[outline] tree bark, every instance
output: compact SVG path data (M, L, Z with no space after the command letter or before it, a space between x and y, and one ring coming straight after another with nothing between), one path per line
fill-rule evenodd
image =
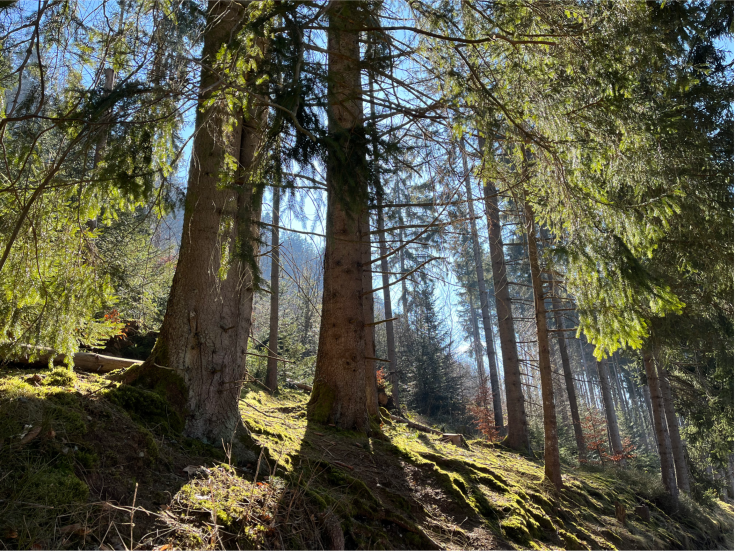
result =
M530 452L528 426L518 352L505 261L497 190L492 182L486 181L484 187L484 198L486 209L489 243L493 273L494 292L505 384L507 417L507 434L504 444L510 448ZM480 149L484 152L484 138L480 139Z
M545 302L545 296L536 240L536 229L533 209L527 201L525 202L526 232L528 239L528 249L534 300L539 362L544 423L545 445L544 450L545 474L558 491L563 487L558 446L557 424L554 400L553 382L550 355Z
M645 426L647 432L650 429L655 451L658 455L658 442L655 430L655 426L651 401L650 389L649 389L648 385L643 385L641 389L644 403L645 403L647 416L646 417L648 423L643 425Z
M652 355L649 351L643 351L643 358L649 387L654 424L661 464L662 479L664 486L674 499L678 501L678 489L676 483L676 478L670 439L666 426L664 406L660 388L658 376Z
M610 440L612 449L615 455L620 455L623 451L618 422L611 391L607 364L598 360L597 366L600 384ZM625 460L621 459L620 464L625 466Z
M659 381L671 444L678 488L681 492L689 493L690 489L688 469L685 456L684 447L682 442L673 404L673 397L667 370L663 364L658 362L658 373Z
M140 371L131 373L130 378L145 376L161 380L185 416L185 435L219 446L222 440L229 441L243 428L238 406L242 384L246 370L245 357L251 323L254 277L254 250L258 229L252 224L260 218L260 195L248 179L266 124L266 110L253 103L248 113L233 111L218 85L220 81L216 58L223 47L231 47L233 57L250 55L237 50L233 40L244 19L246 8L237 3L211 1L208 6L207 23L202 54L201 92L185 203L184 230L177 266L160 334L153 352ZM234 175L227 165L227 158L238 160L239 165ZM170 373L156 372L157 365L171 368ZM172 375L179 377L177 383L171 380ZM204 107L213 98L215 103Z
M327 240L325 254L322 316L313 391L307 407L307 418L312 421L333 424L340 428L368 432L369 424L366 407L365 360L365 322L363 295L363 261L361 217L367 206L366 152L364 136L360 65L359 14L365 7L362 2L332 2L326 11L329 19L328 42L328 121L333 145L327 155Z
M281 191L279 187L273 187L271 242L271 273L270 318L266 380L265 383L272 393L276 393L278 386L278 358L279 300L280 246L279 227L280 209L280 197Z
M476 310L471 291L468 287L467 291L471 322L473 333L473 343L476 361L478 376L478 384L481 388L486 386L486 379L482 349ZM488 405L483 405L481 406L485 407Z
M493 404L494 422L497 430L503 433L504 429L501 395L497 371L497 363L494 345L494 338L489 309L489 298L486 286L481 252L475 217L474 202L472 198L472 189L466 152L463 139L460 139L460 145L469 213L473 250L473 257L479 293L480 303L488 360L488 366Z
M574 430L576 443L578 450L578 456L581 461L587 459L587 451L579 412L574 380L571 368L564 332L557 332L557 343L559 348L572 421ZM554 317L556 329L562 329L565 327L563 319L559 310L561 306L559 299L554 295L552 298L552 306L554 310Z

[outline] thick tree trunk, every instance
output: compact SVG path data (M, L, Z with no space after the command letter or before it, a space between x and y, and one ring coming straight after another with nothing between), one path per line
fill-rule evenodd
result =
M493 404L494 421L497 430L504 434L504 430L501 395L497 371L497 363L495 351L493 331L489 308L489 297L486 286L482 257L477 228L471 182L464 142L461 138L460 144L470 221L473 250L473 257L479 293L480 303L488 360L488 366Z
M621 455L623 450L615 407L613 401L610 385L608 367L605 362L598 361L597 365L600 384L607 423L608 431L612 449L615 455ZM626 464L623 458L620 462L621 465Z
M327 171L327 239L324 264L323 306L313 392L307 407L308 420L333 424L343 429L369 432L365 375L365 322L363 294L363 258L361 216L367 205L366 155L361 94L359 12L366 7L361 2L332 2L327 11L329 20L328 41L328 118L335 151L328 152Z
M159 338L151 356L140 371L131 370L130 378L149 376L155 379L166 378L163 382L172 396L178 395L180 409L185 413L185 435L219 446L230 440L242 426L238 403L246 369L245 357L251 322L253 291L253 265L240 255L249 250L253 259L257 230L252 224L260 217L260 198L247 178L264 131L266 110L256 106L247 114L233 111L217 86L219 79L216 56L236 35L245 14L245 8L241 4L211 1L208 8L206 31L204 35L200 106L214 98L215 102L202 110L198 110L185 207L183 236L176 270ZM239 160L238 174L228 174L227 157ZM157 365L170 368L171 372L156 372ZM251 55L233 50L233 56ZM179 382L172 382L171 376L179 376Z
M388 262L386 256L388 254L384 231L384 222L381 197L378 197L378 233L381 261L381 265L384 309L386 322L386 335L389 365L389 377L392 389L393 402L400 416L401 414L399 380L399 374L396 359L395 337L393 319L393 315L390 289L389 285Z
M658 368L659 383L662 396L672 450L678 488L683 492L689 493L690 489L688 469L685 456L684 447L681 438L678 424L674 409L673 397L667 370L660 362Z
M678 501L678 491L670 439L666 426L664 403L659 384L658 376L653 358L649 351L643 351L643 358L649 387L654 424L661 464L662 479L664 486L674 499Z
M498 323L498 329L503 366L506 395L507 423L507 434L504 444L513 449L526 451L530 453L528 427L515 331L504 254L498 203L498 192L494 185L489 181L484 184L484 197L486 208L490 254L492 264L495 301ZM484 152L484 140L480 140L480 147Z
M279 221L280 215L280 188L274 187L273 192L271 243L271 276L270 317L267 368L265 385L273 392L277 392L278 382L278 340L279 318L279 289L280 255Z
M564 332L557 332L557 343L559 348L568 399L578 453L579 461L586 460L587 454L583 430L579 413L577 398L574 383L574 379L571 368ZM556 329L562 329L565 327L563 319L560 312L561 303L557 297L553 295L552 300L552 306L554 310L554 317Z
M559 491L562 487L562 483L558 443L557 426L550 355L544 291L541 268L539 261L536 240L536 228L533 210L530 204L525 202L526 231L528 242L528 250L534 299L540 374L544 423L545 445L544 449L545 469L545 474Z

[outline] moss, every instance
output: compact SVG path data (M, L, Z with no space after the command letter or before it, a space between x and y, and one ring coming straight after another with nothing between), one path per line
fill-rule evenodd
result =
M105 398L127 411L135 421L147 426L158 426L166 433L180 433L183 429L183 420L179 414L173 410L167 401L158 393L130 385L122 385L104 392Z
M565 545L567 550L575 550L579 551L588 549L576 536L562 529L559 529L558 533L565 543Z
M314 385L310 400L307 405L307 414L309 419L315 422L326 424L330 421L332 414L333 407L336 395L333 389L322 382L316 381Z
M67 470L47 469L29 470L21 480L19 501L40 504L52 507L83 503L87 501L89 493L88 486L73 473Z
M388 425L393 425L393 424L390 413L389 412L385 407L380 407L380 409L379 410L384 423Z
M546 497L539 493L535 492L530 492L528 496L533 503L539 506L543 509L545 513L550 515L553 510L553 505Z
M43 380L43 385L49 386L68 387L73 385L77 381L77 377L71 369L61 367L57 367Z
M78 450L80 451L75 452L74 456L77 462L84 468L88 470L91 470L97 467L99 463L99 457L93 452Z
M528 545L531 539L530 534L523 519L517 516L513 516L502 521L501 526L507 538L519 544Z

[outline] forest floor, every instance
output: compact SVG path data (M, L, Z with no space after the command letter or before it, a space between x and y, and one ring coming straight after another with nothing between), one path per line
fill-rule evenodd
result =
M467 448L440 442L437 436L417 432L399 424L384 424L381 440L306 422L306 393L288 389L275 398L256 388L244 389L241 405L244 421L262 448L258 461L244 466L231 465L224 450L184 438L165 401L151 391L121 385L99 375L9 367L0 369L0 545L7 549L165 550L180 549L437 549L561 549L574 550L733 549L733 505L718 500L705 507L685 496L675 508L655 476L617 468L565 467L564 488L559 494L543 479L543 463L479 441L470 441ZM623 505L628 515L624 523L615 518L615 503ZM648 522L633 512L642 503L651 510Z

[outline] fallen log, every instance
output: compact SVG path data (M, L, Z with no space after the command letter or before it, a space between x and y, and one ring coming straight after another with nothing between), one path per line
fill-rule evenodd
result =
M107 373L119 369L129 368L134 365L142 364L142 360L129 359L107 356L94 353L82 352L78 352L73 355L74 368L83 371L101 373ZM13 363L32 365L48 365L51 358L54 365L60 365L65 363L66 355L56 355L52 349L27 346L26 349L32 349L36 352L41 354L32 361L29 360L31 354L12 360Z
M294 387L305 391L311 393L313 389L313 387L306 384L301 383L294 381L290 379L287 379L287 384Z
M467 442L462 434L448 434L444 433L439 441L450 443L457 447L463 447L470 448Z
M396 415L391 415L391 419L400 423L407 424L409 428L415 429L420 431L437 435L443 435L442 432L426 426L412 422L411 421Z

